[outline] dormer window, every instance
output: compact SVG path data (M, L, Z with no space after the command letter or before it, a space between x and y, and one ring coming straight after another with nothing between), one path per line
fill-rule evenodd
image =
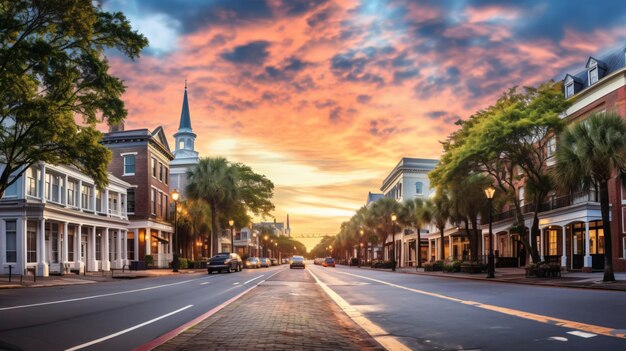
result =
M598 80L598 69L599 68L595 67L589 70L589 85L591 85L597 82Z
M565 86L565 97L568 98L572 97L574 94L574 84L572 80L570 83Z

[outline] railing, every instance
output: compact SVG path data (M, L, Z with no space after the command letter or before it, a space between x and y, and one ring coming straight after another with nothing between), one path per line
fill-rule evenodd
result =
M542 204L542 211L548 211L563 208L582 203L591 202L598 202L598 197L596 193L592 191L588 192L579 192L559 197L555 197L548 201ZM510 219L515 217L515 208L510 210L493 215L493 222L504 221L502 220ZM533 204L527 204L521 207L522 214L532 213L534 210Z

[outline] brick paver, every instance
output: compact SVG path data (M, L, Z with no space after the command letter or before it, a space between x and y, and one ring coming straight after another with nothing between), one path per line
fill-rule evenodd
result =
M217 313L177 336L156 349L161 351L184 350L384 350L381 346L360 327L353 322L318 286L307 271L286 269L260 285Z

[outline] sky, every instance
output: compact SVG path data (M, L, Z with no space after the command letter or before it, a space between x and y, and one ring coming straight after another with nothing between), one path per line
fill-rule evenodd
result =
M151 45L133 62L113 52L109 57L111 73L123 79L127 88L123 98L129 112L125 129L164 127L172 148L180 117L185 80L187 80L192 126L197 135L196 148L202 157L222 156L234 162L243 162L275 182L276 220L284 221L288 212L293 234L337 234L341 222L349 219L365 202L368 192L379 192L382 182L402 157L439 158L442 150L440 142L458 127L454 123L495 102L499 95L512 86L530 86L582 70L588 58L626 43L626 4L623 0L585 1L521 1L299 0L149 0L105 0L103 9L124 12L132 26L147 37ZM316 243L314 239L302 240L310 248Z

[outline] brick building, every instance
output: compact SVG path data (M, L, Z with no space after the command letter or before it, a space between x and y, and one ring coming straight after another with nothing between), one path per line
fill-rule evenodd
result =
M167 267L172 258L172 251L173 245L172 238L174 229L169 217L170 189L170 162L174 157L169 148L168 142L162 127L157 128L151 132L147 129L141 129L124 131L123 128L114 128L104 136L102 143L112 151L112 160L109 166L109 171L116 176L132 185L128 192L127 211L130 222L128 229L128 250L131 254L130 259L144 261L147 255L152 256L154 267Z

